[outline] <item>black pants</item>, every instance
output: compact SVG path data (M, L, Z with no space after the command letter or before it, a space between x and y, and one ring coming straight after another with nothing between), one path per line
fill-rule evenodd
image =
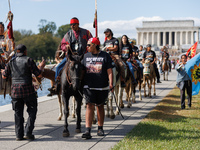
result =
M184 81L184 85L182 89L180 89L180 93L181 103L181 108L183 108L184 110L185 106L185 89L187 91L188 99L188 106L191 107L192 95L192 84L191 80L186 80L188 81Z
M154 65L155 73L156 73L157 81L160 80L160 75L158 71L157 64L156 63L152 64Z
M25 135L31 135L34 128L35 118L36 120L37 108L37 99L36 94L33 94L28 97L24 98L12 98L12 103L13 109L15 112L14 119L15 117L15 127L16 137L19 138L20 138L24 136L24 119L23 115L24 109L24 104L26 104L27 108L27 110L29 117L28 116L27 122L25 128Z

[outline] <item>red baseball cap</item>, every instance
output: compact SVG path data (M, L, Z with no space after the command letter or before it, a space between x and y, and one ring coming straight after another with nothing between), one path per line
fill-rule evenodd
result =
M91 41L93 44L100 45L100 42L98 38L94 37L92 38L90 38L89 41Z

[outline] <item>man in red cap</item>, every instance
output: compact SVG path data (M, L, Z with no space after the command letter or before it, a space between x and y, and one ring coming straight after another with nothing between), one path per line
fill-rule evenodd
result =
M100 136L104 136L104 132L103 128L105 112L104 111L104 105L108 96L109 89L111 90L113 89L112 68L112 60L110 56L106 52L100 51L100 41L96 38L90 38L87 45L88 51L89 52L84 55L82 62L85 73L84 76L84 83L83 96L86 101L87 106L86 109L86 130L84 134L83 132L82 138L90 139L92 137L90 133L91 131L93 115L95 107L96 106L98 122L98 128L97 135Z
M58 93L59 91L60 83L60 77L61 73L60 73L64 66L67 60L68 54L69 53L71 53L77 55L82 55L86 53L87 44L88 38L89 40L92 36L92 35L89 30L84 29L79 27L79 20L75 17L73 17L70 21L71 29L66 33L61 42L61 48L64 53L65 51L66 56L56 68L56 70L55 79L56 83L52 88L48 89L51 92L46 96L51 96Z

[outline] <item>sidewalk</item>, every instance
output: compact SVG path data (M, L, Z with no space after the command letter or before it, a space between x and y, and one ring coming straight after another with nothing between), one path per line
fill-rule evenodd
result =
M92 139L86 140L81 138L82 133L79 134L75 133L75 127L76 119L74 119L70 116L68 119L69 121L69 125L70 137L64 138L62 136L64 122L62 117L62 121L57 121L59 110L58 105L58 101L56 96L49 98L45 97L39 98L38 111L35 125L34 134L37 140L30 142L26 140L22 141L15 141L14 120L14 113L11 109L11 105L1 106L0 109L1 130L0 133L0 149L3 150L13 150L11 149L23 150L27 149L32 150L58 150L73 150L71 149L80 150L85 150L89 149L96 150L104 150L112 148L116 143L123 139L126 134L131 131L134 126L138 124L169 92L173 89L176 84L176 71L173 69L169 76L169 81L162 81L163 77L161 76L162 83L156 85L156 95L151 98L144 98L142 93L142 101L138 100L138 93L136 93L136 103L132 104L132 108L126 108L126 104L125 97L123 99L125 104L125 108L121 110L124 117L124 121L119 114L114 120L105 117L105 122L104 126L105 136L103 137L97 137L97 125L93 125L92 130ZM82 132L86 131L85 130L85 109L86 108L82 107ZM27 118L27 114L25 111L25 119ZM70 104L70 110L71 108L71 102Z

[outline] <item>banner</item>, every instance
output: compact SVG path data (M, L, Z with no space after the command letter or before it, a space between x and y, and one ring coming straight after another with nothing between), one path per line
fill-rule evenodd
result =
M186 71L190 78L192 82L192 95L197 95L199 93L200 87L200 53L194 57L187 62L185 66Z
M186 54L186 56L192 58L196 55L197 43L197 42L189 49L188 50Z

